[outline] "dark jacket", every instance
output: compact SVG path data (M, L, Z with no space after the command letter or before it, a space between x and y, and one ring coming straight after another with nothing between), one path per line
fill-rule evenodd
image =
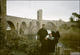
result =
M48 34L47 30L43 28L42 28L37 32L39 33L37 33L39 37L41 42L44 40L44 39Z

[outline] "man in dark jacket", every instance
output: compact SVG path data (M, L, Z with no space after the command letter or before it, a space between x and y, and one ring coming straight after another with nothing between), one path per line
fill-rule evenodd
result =
M47 53L47 40L46 42L45 38L48 34L48 33L45 27L45 24L43 24L42 27L38 32L39 33L37 33L40 39L41 45L41 52L40 50L41 54L42 55L48 54Z

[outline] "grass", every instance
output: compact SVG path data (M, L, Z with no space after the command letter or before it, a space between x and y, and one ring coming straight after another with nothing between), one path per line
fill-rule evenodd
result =
M80 40L80 29L78 28L70 28L70 29L62 31L61 32L61 36L60 41L67 47L71 48L76 51L80 51L79 46L80 48L80 42L79 44Z

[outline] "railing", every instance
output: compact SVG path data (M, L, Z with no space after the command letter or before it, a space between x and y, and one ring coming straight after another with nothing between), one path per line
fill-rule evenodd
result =
M73 50L69 48L65 48L62 46L57 45L55 51L55 55L80 55L80 52L73 52Z

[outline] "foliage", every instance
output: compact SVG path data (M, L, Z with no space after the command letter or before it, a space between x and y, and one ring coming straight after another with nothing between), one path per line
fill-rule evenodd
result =
M61 25L60 24L59 29L60 31L67 30L71 28L65 23Z
M70 22L73 22L74 21L72 17L70 17Z
M79 21L75 21L73 22L69 22L62 24L59 28L60 33L61 37L60 40L64 45L66 47L72 48L74 50L80 51L80 42L79 44L80 40L80 22ZM77 15L79 14L73 13L73 15ZM71 16L71 21L73 21L72 18Z
M80 15L76 13L72 13L72 15L80 19Z
M80 42L79 44L80 40L80 29L78 28L72 28L70 29L66 31L66 30L62 32L61 33L61 38L60 39L63 44L67 47L71 48L75 50L80 51L79 46L80 48Z
M20 52L20 53L22 52L25 53L26 55L39 55L39 53L40 52L39 49L40 49L40 46L39 46L40 45L40 42L38 40L34 40L34 39L33 40L30 40L27 38L27 36L18 36L18 33L16 31L7 31L7 38L6 38L6 44L5 44L5 48L3 49L3 54L4 54L4 52L6 53L5 55L10 55L13 54L14 51L14 55L17 54L15 53L17 51L17 52ZM5 49L7 49L5 50ZM0 52L1 52L1 51ZM0 54L1 54L1 53Z

